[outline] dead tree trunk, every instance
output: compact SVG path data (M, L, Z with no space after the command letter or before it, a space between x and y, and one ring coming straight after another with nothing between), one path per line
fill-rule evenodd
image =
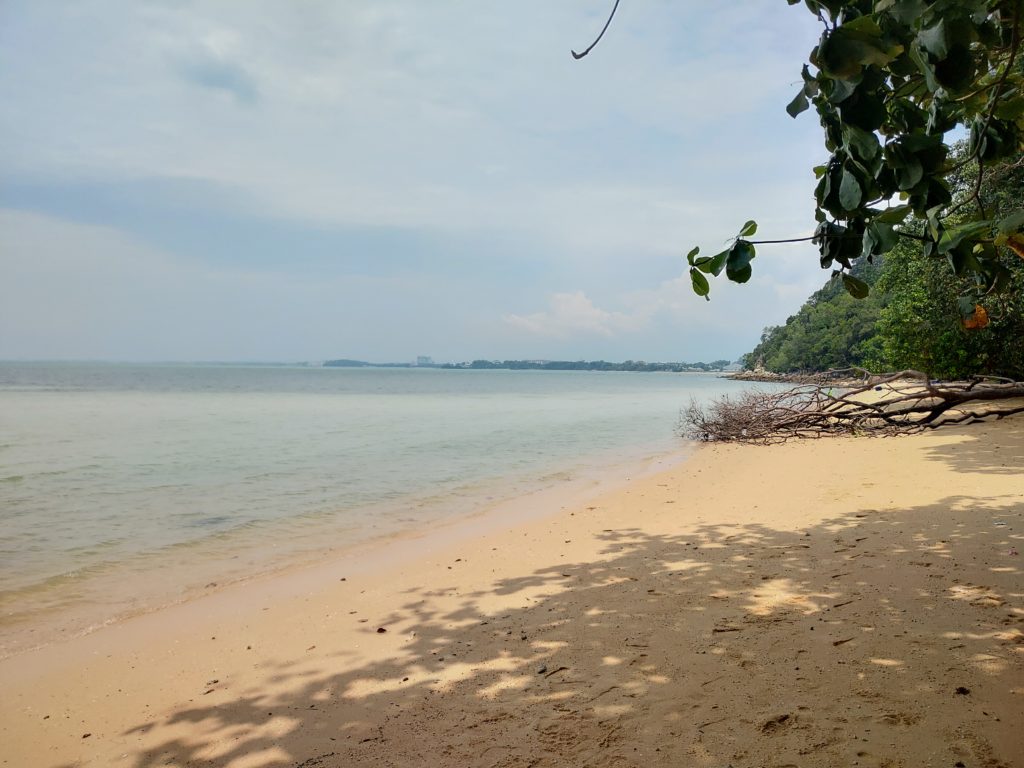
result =
M777 392L749 391L734 398L726 396L703 406L694 401L681 413L679 433L688 438L705 441L727 441L761 443L783 442L795 438L813 438L844 434L880 435L913 433L948 425L996 420L1024 411L1024 383L997 377L979 377L963 382L935 382L919 371L910 370L876 375L862 369L849 369L845 371L830 371L829 375L859 376L859 382L840 391L833 385L804 385Z

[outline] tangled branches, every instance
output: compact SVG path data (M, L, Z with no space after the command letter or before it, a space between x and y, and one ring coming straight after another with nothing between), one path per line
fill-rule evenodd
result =
M795 438L815 438L845 434L872 435L909 434L952 424L974 423L1024 412L1024 383L995 377L979 377L970 381L941 383L933 382L923 373L910 370L876 376L861 369L851 369L840 373L859 373L862 383L840 392L826 385L803 385L779 392L748 391L734 398L726 395L704 407L693 400L681 414L679 431L684 437L704 441L727 441L757 443L776 443Z

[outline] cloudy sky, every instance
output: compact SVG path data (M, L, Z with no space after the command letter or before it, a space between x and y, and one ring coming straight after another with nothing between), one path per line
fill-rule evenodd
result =
M711 254L750 217L766 238L809 234L814 166L824 155L813 116L791 120L783 110L798 86L800 65L819 34L812 15L781 0L710 3L705 0L625 0L600 46L579 62L568 51L585 47L603 25L611 0L368 0L304 1L3 0L0 4L0 359L307 360L346 357L374 360L508 358L691 360L735 357L751 348L765 325L782 322L824 278L810 245L764 246L754 263L756 279L745 287L714 283L710 304L690 293L683 255L695 244Z

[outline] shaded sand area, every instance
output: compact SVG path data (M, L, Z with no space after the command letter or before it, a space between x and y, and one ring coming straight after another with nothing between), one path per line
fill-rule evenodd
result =
M12 766L506 766L735 766L1024 766L1024 583L1019 552L1024 546L1024 418L999 423L903 438L823 440L774 446L707 446L683 464L588 502L524 522L425 540L358 566L349 561L242 586L1 663L0 764Z

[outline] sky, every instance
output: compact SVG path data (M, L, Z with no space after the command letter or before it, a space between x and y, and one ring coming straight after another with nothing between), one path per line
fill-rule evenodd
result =
M476 0L198 1L180 0L4 0L0 5L0 359L309 361L343 357L375 361L505 359L707 360L737 357L753 347L765 326L781 323L827 278L808 243L760 247L748 285L713 282L711 303L691 293L684 255L696 244L709 254L722 249L748 218L757 219L763 238L801 237L813 231L813 166L826 156L813 114L792 120L783 110L800 85L799 69L820 32L812 15L781 0L710 3L705 0L623 0L608 33L590 55L576 62L568 51L588 46L606 20L611 0L526 0L492 3Z

